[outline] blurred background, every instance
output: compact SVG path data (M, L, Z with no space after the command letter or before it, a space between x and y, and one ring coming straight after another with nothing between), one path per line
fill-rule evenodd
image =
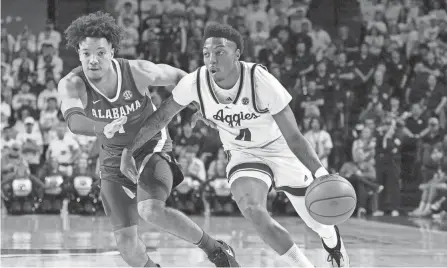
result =
M169 64L190 72L202 65L201 42L204 26L213 21L230 24L245 36L244 61L262 63L280 81L293 97L291 104L301 130L314 147L320 158L329 170L348 178L356 188L359 202L354 217L428 217L440 223L446 224L447 164L446 108L447 100L447 1L434 0L149 0L3 0L1 12L1 100L2 156L1 171L2 213L19 214L44 213L103 214L99 192L97 170L98 145L95 138L74 135L68 131L60 112L57 88L58 80L79 64L76 52L66 48L62 33L70 23L79 16L100 10L111 13L125 30L126 37L117 56L129 59L142 59ZM216 131L200 124L192 130L189 121L194 109L186 109L168 126L175 144L175 152L187 178L172 194L168 204L191 214L237 214L225 176L226 158ZM275 214L295 214L285 195L273 191L269 197L269 210ZM150 91L156 107L169 95L169 90L154 86Z

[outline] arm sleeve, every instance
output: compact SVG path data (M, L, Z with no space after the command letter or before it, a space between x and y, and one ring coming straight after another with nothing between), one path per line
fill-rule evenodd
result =
M292 99L292 97L278 80L266 70L260 67L256 67L254 78L255 87L257 98L261 105L260 105L262 109L269 108L270 114L274 115L278 113L284 109L289 103Z
M183 77L173 90L172 93L174 101L183 106L187 106L188 105L192 102L194 101L198 101L198 99L196 87L196 72L193 72Z
M89 136L94 136L101 135L105 125L108 123L102 122L98 122L91 119L86 116L84 112L81 109L73 108L68 110L64 113L64 117L71 132L75 134Z

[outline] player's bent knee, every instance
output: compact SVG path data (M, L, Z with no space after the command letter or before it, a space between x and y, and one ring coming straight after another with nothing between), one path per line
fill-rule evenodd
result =
M154 199L149 199L147 200L139 201L137 206L139 215L145 220L152 223L156 223L156 221L161 219L164 218L163 215L165 211L165 202L160 200Z
M241 206L240 209L245 218L252 222L253 224L257 224L259 225L266 222L266 218L270 217L267 210L263 205L256 203L249 203Z

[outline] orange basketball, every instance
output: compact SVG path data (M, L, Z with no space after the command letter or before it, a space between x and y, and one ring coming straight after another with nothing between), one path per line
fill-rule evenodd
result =
M336 174L323 176L317 179L307 188L305 198L305 204L308 211L313 218L320 223L327 225L336 225L345 222L353 213L357 202L355 190L349 181Z

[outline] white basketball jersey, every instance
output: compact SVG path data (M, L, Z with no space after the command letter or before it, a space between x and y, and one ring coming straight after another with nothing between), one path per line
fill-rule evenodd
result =
M197 77L196 83L199 102L203 116L217 124L221 140L225 150L252 148L261 148L278 139L282 135L278 126L267 108L260 107L259 99L256 93L255 68L263 68L263 66L252 63L241 62L241 73L239 86L237 94L232 103L228 104L220 103L215 93L209 72L203 67L199 68L195 74Z

